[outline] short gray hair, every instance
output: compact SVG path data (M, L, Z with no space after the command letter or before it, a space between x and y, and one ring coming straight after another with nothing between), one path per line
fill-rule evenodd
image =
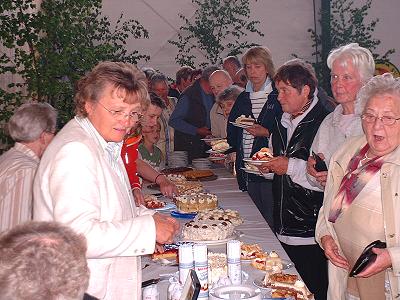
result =
M86 259L87 244L84 236L76 233L70 228L55 222L27 222L1 234L0 239L0 300L40 299L53 300L65 299L72 300L82 300L89 283L89 271Z
M357 95L357 102L359 102L363 111L367 103L370 99L378 95L382 95L386 94L393 95L400 97L400 78L394 78L391 73L386 73L382 75L378 75L374 77L360 89ZM397 104L400 106L400 103Z
M221 104L223 102L230 100L236 101L237 97L243 92L243 89L235 85L231 85L223 91L218 95L217 96L217 100L216 98L217 103Z
M163 74L159 73L154 73L151 77L149 81L149 86L150 84L151 89L154 89L154 87L157 83L161 82L166 84L168 87L168 81L167 77Z
M37 140L43 132L50 132L54 133L56 129L57 113L55 109L48 103L32 103L34 102L21 105L10 119L8 123L8 131L13 140L17 142L31 142Z
M358 43L351 43L332 50L329 55L327 59L327 64L330 70L334 62L334 61L338 60L340 64L344 66L347 64L347 60L350 59L354 67L358 70L362 83L366 83L369 79L373 77L375 70L375 64L373 56L371 52L367 49L358 45Z

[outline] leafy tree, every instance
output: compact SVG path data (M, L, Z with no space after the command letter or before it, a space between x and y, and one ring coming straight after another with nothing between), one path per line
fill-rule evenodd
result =
M137 21L132 19L124 21L122 13L117 21L115 27L111 25L109 18L101 15L102 0L43 0L40 7L37 7L34 0L0 0L0 43L4 49L11 49L0 54L0 74L19 74L20 81L10 83L6 89L0 89L1 108L0 113L0 127L4 125L17 106L30 99L51 103L59 112L61 124L69 120L74 114L73 96L75 83L85 72L93 68L99 61L108 60L135 63L141 59L149 59L147 55L142 55L135 51L128 53L125 47L126 41L129 37L140 38L148 38L148 31ZM0 145L8 142L6 135L2 129L0 133Z
M249 33L254 33L260 36L265 36L256 28L260 21L249 21L250 13L249 0L191 0L197 7L192 21L185 16L179 13L179 17L184 21L184 25L180 27L180 32L178 33L177 40L171 40L168 42L178 47L178 53L174 60L180 65L187 65L195 67L197 54L195 51L200 51L206 61L199 65L203 66L209 64L216 64L220 62L223 54L228 55L237 55L241 53L246 49L259 44L243 41L243 37L247 37Z
M330 50L352 42L356 42L360 45L370 50L373 54L375 61L388 61L390 54L394 53L395 49L389 49L382 55L375 52L376 48L380 45L381 41L373 37L373 33L379 21L378 17L367 23L366 18L369 10L371 6L372 0L367 0L364 4L359 7L354 7L354 1L350 0L331 0L327 8L321 7L320 17L321 35L312 29L308 30L311 34L314 49L316 49L312 54L315 58L315 62L312 62L318 77L320 86L330 93L330 71L326 64L326 60Z

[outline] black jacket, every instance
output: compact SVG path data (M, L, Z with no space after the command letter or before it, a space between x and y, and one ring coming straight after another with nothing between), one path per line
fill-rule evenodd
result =
M275 230L278 234L297 237L313 237L315 232L315 227L319 210L322 205L323 199L323 193L311 190L293 182L290 176L286 175L275 175L273 181L274 213L274 220ZM287 129L282 126L280 118L275 120L275 125L272 132L272 141L274 156L278 156L283 155L289 158L295 158L307 160L309 156L311 145L321 123L328 112L323 106L319 100L311 110L297 126L287 146Z
M247 190L247 182L261 182L265 180L264 178L256 175L246 173L240 168L244 167L243 156L243 148L242 144L243 138L243 129L235 126L230 123L235 121L240 115L244 115L254 117L252 111L252 107L249 94L248 92L242 92L238 97L228 117L227 132L227 141L232 148L231 152L236 152L236 162L235 166L239 188L243 191ZM268 95L268 99L261 111L257 120L257 123L268 129L270 133L274 125L274 121L275 117L281 118L282 110L280 104L277 99L278 93L275 87L274 83L272 83L272 92ZM263 147L268 147L268 138L262 137L255 137L252 148L251 154L253 154Z

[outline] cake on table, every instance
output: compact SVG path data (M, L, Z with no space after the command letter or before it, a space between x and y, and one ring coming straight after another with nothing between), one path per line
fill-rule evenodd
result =
M207 193L194 193L190 194L187 194L174 197L177 208L180 212L187 213L197 212L205 210L215 209L218 205L217 196L213 194Z
M181 174L169 174L166 176L168 180L172 181L174 183L180 183L185 182L187 181L186 177Z
M209 252L208 255L208 281L209 285L211 285L217 282L222 277L227 277L227 255L223 253L217 253Z
M243 223L243 219L242 219L237 211L229 209L223 210L225 209L217 208L219 209L215 209L201 212L197 215L195 219L198 220L214 220L227 221L231 222L234 226L237 226Z
M275 251L271 251L270 253L255 253L255 258L252 260L251 265L256 268L263 271L266 271L281 272L283 268L282 260L279 256Z
M216 175L210 170L188 170L190 171L183 172L182 175L185 176L187 180L200 180L203 178L212 177L210 176Z
M305 285L304 282L299 279L297 275L293 274L275 273L271 274L267 272L263 282L264 286L272 288L272 297L295 297L295 299L299 299L308 300L313 299L313 295L308 289Z
M262 249L261 248L258 244L249 244L241 243L241 259L244 260L251 260L256 258L259 254L263 253Z
M183 239L191 241L209 241L224 240L232 236L234 231L234 227L232 223L228 221L214 220L193 220L188 222L183 226L182 231L182 235Z
M179 195L183 195L186 194L203 192L203 186L200 182L196 181L182 181L180 182L176 182L175 184L178 190Z

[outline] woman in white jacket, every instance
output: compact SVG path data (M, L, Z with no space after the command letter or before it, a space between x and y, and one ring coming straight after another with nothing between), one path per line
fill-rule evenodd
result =
M100 299L121 300L141 299L141 271L140 256L153 252L157 241L161 244L172 241L174 235L178 228L177 222L173 219L135 205L126 172L120 154L123 139L132 127L136 126L141 114L141 106L146 104L148 97L144 76L133 65L122 63L102 62L79 81L75 97L77 116L62 129L44 153L36 175L34 186L34 220L55 221L65 224L86 237L88 248L87 254L90 277L88 293Z

